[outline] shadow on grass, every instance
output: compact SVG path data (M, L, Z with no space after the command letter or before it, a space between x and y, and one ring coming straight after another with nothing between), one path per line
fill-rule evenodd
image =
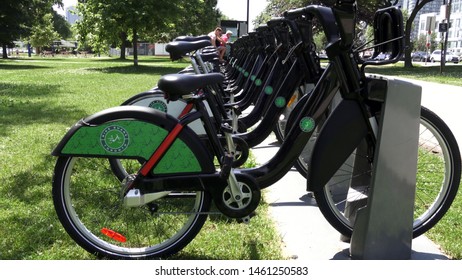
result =
M2 241L0 251L0 259L12 259L16 260L23 259L36 258L38 254L51 248L59 240L67 239L58 220L53 207L50 189L51 180L51 176L47 176L53 168L54 158L48 155L40 162L28 169L17 173L8 180L8 186L3 186L0 189L0 205L2 204L7 207L0 207L0 218Z
M33 65L27 64L29 65L11 64L6 64L0 63L0 70L30 70L43 69L52 68L50 67Z
M10 130L17 126L32 124L50 124L59 123L68 125L70 120L74 121L87 114L83 111L75 108L76 107L57 105L48 102L58 91L59 86L55 85L20 84L0 83L0 109L1 113L0 120L0 137L6 136Z
M136 66L130 65L124 66L105 67L97 68L91 68L87 70L94 71L99 71L97 72L112 74L112 73L123 74L142 74L163 75L176 73L184 68L182 64L177 67L165 66L152 66L140 65Z

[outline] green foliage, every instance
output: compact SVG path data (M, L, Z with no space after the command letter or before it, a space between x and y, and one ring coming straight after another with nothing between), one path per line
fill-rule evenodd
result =
M415 42L413 42L413 50L416 51L426 51L427 47L426 46L427 39L427 35L425 35L421 34ZM436 41L436 33L432 33L430 39L430 53L438 47L438 43Z
M310 5L318 5L331 6L335 4L336 0L269 0L267 6L263 12L258 16L254 23L257 26L266 23L270 18L282 16L284 12L291 9L300 8ZM374 14L381 4L380 1L374 0L357 0L358 14L358 19L362 21L371 22Z
M53 25L54 29L60 36L60 38L67 39L71 38L72 36L71 26L62 15L58 14L54 9L53 12Z
M40 30L32 30L38 24L40 25L44 15L50 12L53 4L63 5L61 0L2 0L2 4L0 6L0 44L3 48L3 58L7 58L6 48L15 40L28 37L32 32L40 32ZM41 37L41 35L37 35L37 37Z
M111 45L121 47L122 51L128 43L137 37L141 40L148 40L158 42L166 42L177 36L189 34L193 35L206 34L217 24L220 14L216 9L217 0L193 0L189 1L171 0L140 0L136 1L108 0L88 0L78 4L78 9L82 19L77 25L80 44L86 44L99 51L106 49Z
M30 41L31 45L38 48L51 45L53 41L59 38L59 34L54 30L53 21L53 17L51 13L45 14L41 20L31 28L31 32Z
M0 9L0 43L3 48L3 58L7 58L6 47L23 34L27 34L28 30L27 26L29 26L31 22L31 16L28 9L28 1L24 0L3 0Z

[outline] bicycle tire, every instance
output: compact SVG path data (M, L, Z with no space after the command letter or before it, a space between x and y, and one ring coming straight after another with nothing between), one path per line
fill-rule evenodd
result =
M420 236L437 224L450 207L458 191L461 175L461 161L460 152L455 137L445 123L435 114L426 108L422 107L420 124L418 164L414 213L413 238ZM347 237L351 237L354 224L354 217L347 213L354 213L356 209L365 205L356 204L354 209L348 209L348 205L355 205L354 203L345 203L349 191L350 193L349 202L352 200L352 189L343 187L344 191L339 193L338 186L334 194L334 189L338 183L351 178L351 173L346 172L346 164L339 169L332 182L321 189L314 192L315 197L318 207L326 219L338 232ZM358 199L367 197L368 188L354 190ZM370 169L363 172L370 174Z
M146 259L167 257L179 251L192 241L201 229L207 218L207 214L211 205L211 198L209 194L203 191L191 192L171 192L152 203L136 207L127 207L122 204L123 188L120 183L110 170L107 159L103 158L93 158L59 157L56 164L52 191L54 206L59 219L66 231L78 245L98 257L114 259Z

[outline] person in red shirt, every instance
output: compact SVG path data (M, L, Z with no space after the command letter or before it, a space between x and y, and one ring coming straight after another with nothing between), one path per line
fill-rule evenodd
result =
M220 61L224 62L224 56L226 52L226 45L228 42L233 33L232 31L228 30L226 33L221 36L222 41L219 52L220 57Z

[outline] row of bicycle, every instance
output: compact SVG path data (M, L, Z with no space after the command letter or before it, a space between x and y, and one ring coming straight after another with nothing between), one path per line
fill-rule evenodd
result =
M354 224L348 213L354 212L355 199L364 199L370 191L369 184L375 160L376 133L382 105L387 91L387 83L382 79L366 77L364 67L377 62L360 62L354 47L356 1L338 1L333 7L311 6L285 12L284 17L273 19L250 34L234 42L228 64L224 66L216 63L216 53L207 37L180 37L166 46L173 60L188 56L192 65L181 72L161 77L155 88L134 96L118 107L108 109L84 118L73 126L52 153L58 157L53 178L53 198L56 211L63 226L75 242L91 253L108 258L143 258L164 257L176 253L192 241L204 224L208 215L221 215L248 222L260 203L262 189L269 187L283 177L294 165L307 180L307 191L313 192L319 207L326 219L343 235L351 236ZM444 122L428 109L421 108L419 163L413 231L415 237L425 232L437 223L451 205L460 182L460 153L454 137ZM377 11L377 51L392 50L398 58L403 50L398 27L402 25L402 14L397 8ZM281 143L279 150L266 164L253 168L242 168L251 148L259 144L274 130ZM313 40L314 24L322 27L328 42L326 49L329 64L321 66ZM424 176L430 172L439 176Z

